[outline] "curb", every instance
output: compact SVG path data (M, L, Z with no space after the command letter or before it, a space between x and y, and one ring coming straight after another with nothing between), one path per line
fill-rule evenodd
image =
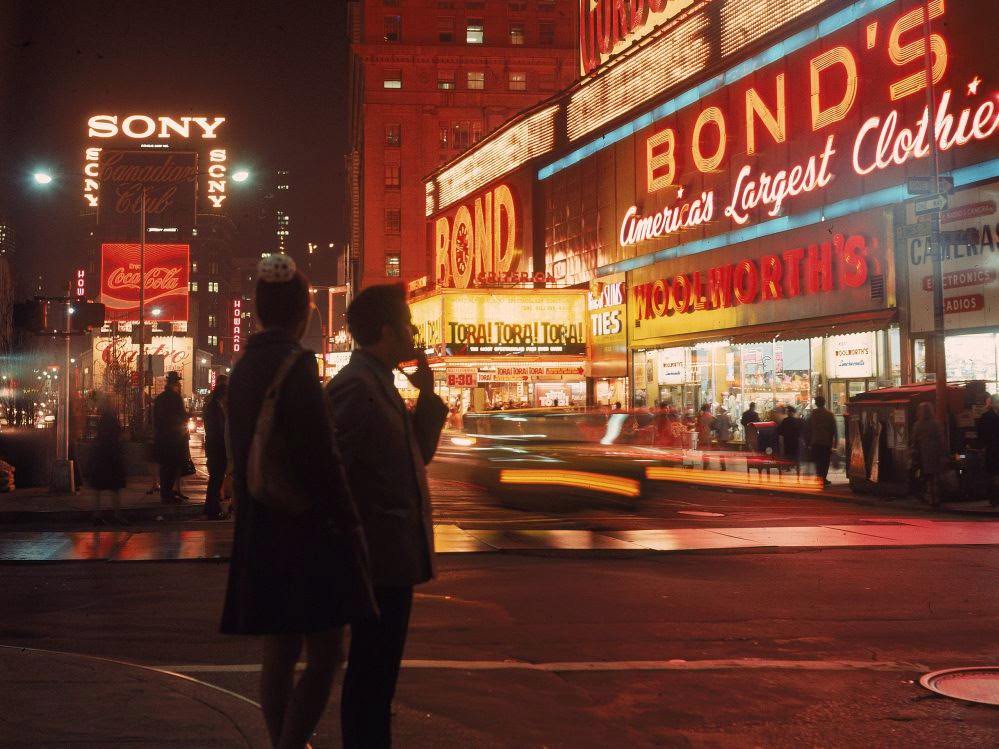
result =
M91 523L92 510L43 510L39 511L25 510L14 510L12 511L0 511L0 526L48 522L57 523ZM203 513L204 502L186 502L182 505L154 505L132 508L123 508L121 512L129 521L155 521L159 519L163 521L185 520L200 517ZM107 514L111 512L110 507L102 506L102 513Z

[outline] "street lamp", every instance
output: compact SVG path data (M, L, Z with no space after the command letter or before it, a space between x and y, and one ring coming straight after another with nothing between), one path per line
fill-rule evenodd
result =
M43 171L37 171L33 174L33 178L36 184L41 185L47 185L53 182L53 178L51 174L47 172Z
M232 173L231 177L234 182L241 183L249 179L250 173L247 169L243 168L238 169Z

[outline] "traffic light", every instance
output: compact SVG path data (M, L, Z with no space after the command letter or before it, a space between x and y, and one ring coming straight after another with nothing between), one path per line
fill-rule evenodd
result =
M86 301L74 301L71 306L73 312L72 329L77 331L98 328L104 325L106 310L104 304L96 302Z

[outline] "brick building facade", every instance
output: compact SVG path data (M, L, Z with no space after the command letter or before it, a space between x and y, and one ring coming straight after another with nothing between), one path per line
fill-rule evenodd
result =
M428 274L424 177L524 109L556 93L577 78L578 3L573 0L351 0L349 10L351 84L349 89L350 127L347 159L349 240L355 265L354 283L359 287L396 280L409 281Z

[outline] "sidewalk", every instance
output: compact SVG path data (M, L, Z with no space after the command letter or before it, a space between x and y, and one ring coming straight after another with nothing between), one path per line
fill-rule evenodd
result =
M264 749L270 746L258 707L240 696L189 678L106 659L0 645L0 683L4 709L0 719L0 747L60 745L166 747L184 746Z
M800 527L790 526L597 531L579 530L483 530L438 523L434 528L437 551L441 554L503 553L578 557L651 555L684 552L787 549L916 547L923 546L999 545L999 522L979 521L936 521L923 518L874 518L858 523ZM170 529L147 531L0 531L0 563L187 561L227 561L232 543L233 524L227 523L192 530Z

